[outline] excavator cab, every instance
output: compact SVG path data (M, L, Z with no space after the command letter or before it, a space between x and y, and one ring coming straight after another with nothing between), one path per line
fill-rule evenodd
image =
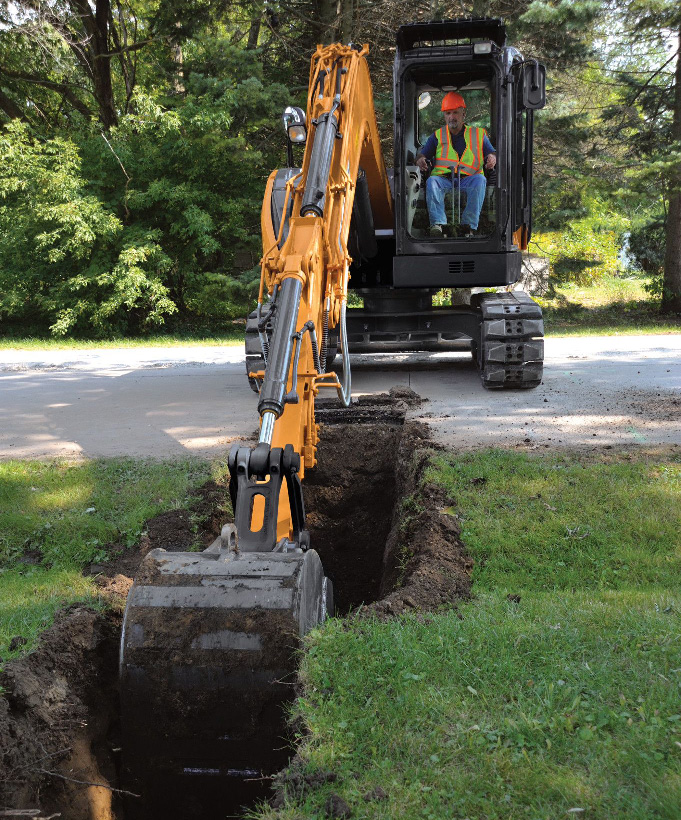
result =
M517 49L506 44L505 28L500 20L483 18L410 24L398 29L393 81L394 107L394 167L391 179L395 215L393 231L376 231L378 250L373 256L354 255L349 286L363 302L349 309L347 319L351 352L471 350L485 388L535 388L541 381L543 353L543 325L540 307L521 291L512 291L522 274L522 251L527 249L532 227L533 113L545 104L545 68L535 60L525 60ZM423 173L415 161L430 136L445 126L441 102L452 91L462 95L466 104L466 124L488 138L497 158L494 170L483 169L485 183L477 225L473 231L466 223L468 197L458 162L451 163L451 191L445 198L446 223L442 235L432 236L428 204L429 173ZM509 292L474 294L469 304L433 305L433 298L441 289L470 290L505 289Z
M416 83L417 72L408 87L410 108L416 103L413 134L409 134L405 142L414 143L415 149L406 149L404 156L405 163L402 177L406 188L404 225L407 237L413 240L429 240L431 223L426 198L427 182L434 167L433 162L425 173L416 164L415 159L423 150L430 137L443 129L442 105L449 92L461 94L465 101L465 124L478 130L482 149L485 136L495 149L494 134L496 130L492 125L491 78L479 69L450 73L445 78L427 74ZM496 234L497 169L484 170L478 176L484 181L477 223L473 232L466 221L468 198L465 175L461 174L461 167L453 163L438 174L452 187L445 197L445 224L442 239L451 240L489 239Z
M482 19L405 25L398 30L394 78L395 112L394 122L395 162L393 191L395 199L395 259L393 267L393 285L399 287L432 285L439 287L487 287L513 284L520 277L521 251L526 249L531 232L532 149L533 111L544 104L545 70L535 61L525 61L516 49L505 44L505 28L499 20ZM495 151L496 165L492 171L484 169L485 189L478 225L474 231L460 231L465 197L463 186L457 184L457 174L461 179L461 166L451 166L452 192L447 214L449 231L435 239L428 234L427 180L414 161L429 136L445 125L440 103L451 90L465 99L465 125L486 135ZM524 92L526 85L536 84L535 96L530 102Z

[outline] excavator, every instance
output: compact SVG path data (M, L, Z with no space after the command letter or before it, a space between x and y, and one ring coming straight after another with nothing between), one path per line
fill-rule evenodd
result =
M478 18L409 24L398 28L394 69L394 168L386 171L376 120L365 45L319 45L311 61L307 111L289 105L283 119L288 138L288 167L274 171L268 178L261 215L263 250L259 302L246 327L247 376L258 396L259 434L256 445L234 444L229 456L229 490L235 517L211 547L201 553L154 550L145 557L128 597L121 639L120 678L124 785L130 797L126 818L224 817L287 760L285 707L292 699L301 637L333 613L333 589L307 531L301 481L315 465L320 432L314 402L329 394L347 408L351 402L350 352L354 350L442 350L468 343L486 388L532 388L541 381L543 350L541 309L527 294L506 289L520 278L522 253L531 235L533 112L545 104L545 67L508 44L501 20ZM441 102L451 90L466 96L467 120L490 135L498 159L493 173L489 173L477 231L461 231L462 187L453 183L461 169L451 162L452 195L446 206L451 219L440 236L430 236L426 195L427 180L415 157L441 121ZM476 288L470 305L437 305L433 298L444 289ZM293 162L295 146L304 149L300 168Z

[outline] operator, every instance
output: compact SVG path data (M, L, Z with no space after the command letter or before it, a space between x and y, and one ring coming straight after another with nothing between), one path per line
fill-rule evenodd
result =
M466 195L466 205L461 217L461 231L469 237L477 228L486 189L486 180L482 168L492 170L496 165L496 153L484 128L465 125L466 105L464 98L458 93L450 91L443 98L441 109L444 113L445 125L430 136L414 161L424 174L435 162L426 184L426 198L430 224L430 235L442 237L444 228L448 221L445 214L444 204L445 194L458 185Z

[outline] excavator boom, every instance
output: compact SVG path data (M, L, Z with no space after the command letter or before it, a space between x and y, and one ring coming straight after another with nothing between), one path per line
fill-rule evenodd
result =
M155 549L146 558L128 598L121 649L121 695L128 790L142 796L132 802L127 816L175 818L203 817L196 791L205 795L220 789L237 804L247 796L247 785L282 766L287 756L272 751L285 745L284 703L290 699L300 638L332 611L332 589L306 531L301 479L316 462L315 398L322 389L334 390L346 406L351 401L345 318L349 269L348 237L358 186L364 199L362 206L380 226L392 226L392 202L379 142L366 57L368 49L337 45L318 48L312 60L307 119L311 125L301 169L287 177L281 219L275 225L268 196L262 212L263 251L260 295L256 319L264 369L251 375L258 384L259 441L255 446L235 445L229 456L230 488L235 523L224 528L221 538L205 553L172 553ZM339 334L346 367L343 377L325 370L329 333ZM268 195L276 182L277 171L268 181Z

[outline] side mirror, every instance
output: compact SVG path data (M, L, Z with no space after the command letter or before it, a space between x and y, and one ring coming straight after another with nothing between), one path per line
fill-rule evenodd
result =
M418 109L422 110L428 106L431 102L431 94L425 90L424 92L420 93L418 99Z
M306 142L307 131L306 130L306 117L304 112L301 108L293 106L288 106L284 111L282 116L283 126L288 138L289 142L295 144L302 144Z
M536 110L544 107L546 103L546 70L544 65L535 60L531 60L524 63L522 67L522 104L524 109Z

